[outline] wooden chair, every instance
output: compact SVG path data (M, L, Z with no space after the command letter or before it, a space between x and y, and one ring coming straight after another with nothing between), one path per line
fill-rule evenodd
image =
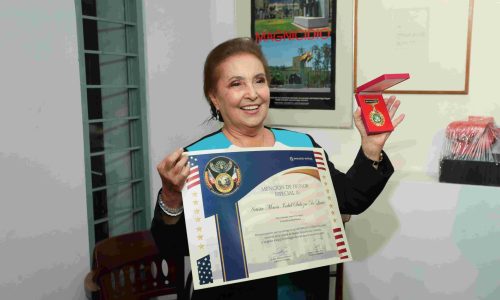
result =
M189 293L189 289L184 289L184 279L183 262L175 261L164 261L160 256L150 231L141 231L109 238L98 243L94 249L92 271L87 274L84 284L87 298L95 300L121 299L125 300L148 299L155 296L177 294L178 299L183 299L185 295ZM336 277L335 290L335 299L343 299L343 264L337 264L336 269L330 273L330 277ZM351 215L342 215L343 223L349 221ZM185 287L191 287L190 275Z
M343 263L340 263L336 265L336 269L331 271L330 272L330 277L335 277L335 290L334 294L335 296L334 300L342 300L343 298Z
M335 300L342 300L343 298L343 263L340 263L336 265L336 269L331 271L330 273L330 277L334 277L336 281L335 282ZM352 215L342 214L341 216L344 224L350 220L351 216Z
M93 269L87 276L85 284L87 295L91 294L93 299L107 300L111 299L130 300L148 299L155 296L174 294L179 295L183 291L184 271L178 266L182 266L181 262L165 260L161 257L149 229L148 231L135 232L109 238L100 242L95 245L93 256Z

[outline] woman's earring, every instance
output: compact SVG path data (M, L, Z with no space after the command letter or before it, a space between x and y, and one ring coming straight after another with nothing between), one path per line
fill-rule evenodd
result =
M221 121L222 118L219 110L216 110L217 120L220 121Z

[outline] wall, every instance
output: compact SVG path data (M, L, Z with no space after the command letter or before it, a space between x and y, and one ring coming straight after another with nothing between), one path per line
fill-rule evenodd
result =
M427 181L396 178L392 180L376 203L363 216L356 216L347 226L347 233L355 262L346 265L346 283L345 287L350 295L347 299L481 299L500 299L500 253L499 249L500 233L500 190L496 187L486 187L451 184L441 184Z
M29 0L25 1L0 1L0 81L2 85L2 106L0 113L0 299L85 299L83 289L83 279L89 268L88 239L86 214L81 107L75 14L74 1Z
M233 2L229 0L207 1L201 1L194 4L188 1L145 1L145 19L147 54L147 77L149 108L150 153L152 181L152 196L156 194L161 185L155 166L168 154L177 149L195 141L218 126L217 122L204 122L210 117L209 108L203 95L202 84L202 75L204 60L209 51L217 44L232 37L234 33L234 21Z

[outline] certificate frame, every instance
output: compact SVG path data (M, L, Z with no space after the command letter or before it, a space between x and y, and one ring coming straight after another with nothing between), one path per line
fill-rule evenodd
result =
M338 128L349 129L353 127L353 93L351 89L353 82L353 1L342 1L334 0L336 3L336 23L335 72L335 110L303 109L286 109L270 108L266 124L274 126L307 127L324 128ZM251 37L251 0L239 0L235 2L235 15L236 35L243 37Z
M400 94L450 94L465 95L469 93L470 59L473 20L474 0L435 1L431 0L417 1L373 0L354 0L354 44L353 89L373 78L385 73L410 73L412 79L398 86L398 88L387 90L383 93ZM454 12L450 18L449 10Z
M257 148L235 148L185 152L184 155L189 157L190 172L182 191L185 218L194 288L201 289L252 280L340 263L352 260L325 154L322 148L261 147Z

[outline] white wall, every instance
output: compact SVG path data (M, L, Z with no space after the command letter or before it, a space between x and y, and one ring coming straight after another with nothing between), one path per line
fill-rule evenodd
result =
M380 198L365 214L355 217L347 226L347 234L355 261L346 265L346 283L345 287L350 295L347 299L464 299L488 299L495 300L500 298L500 192L498 187L489 187L453 184L441 184L428 181L405 179L399 177L390 182Z
M151 0L145 2L145 24L147 52L149 115L150 153L152 181L152 196L156 194L161 185L155 166L159 162L168 154L174 150L187 145L195 141L218 126L217 122L203 124L210 116L209 107L203 95L202 82L202 76L204 60L209 52L215 45L234 36L234 5L232 0L200 1L195 3L188 1L171 1Z
M81 104L74 1L29 0L25 1L0 1L0 80L2 87L0 121L0 299L84 299L83 279L89 268L89 253L86 213Z
M500 1L476 1L475 6L469 95L399 95L402 101L401 112L407 113L407 118L393 134L385 148L396 168L396 172L386 189L373 206L364 214L356 217L346 226L355 262L346 264L346 298L355 299L500 299L500 221L500 188L437 183L438 165L444 129L449 122L465 118L469 115L492 115L500 122L500 100L493 91L498 79L500 45L493 42L499 27ZM215 127L201 124L210 114L202 96L202 69L204 59L210 49L218 43L233 36L235 31L231 19L234 1L202 1L194 5L188 2L155 0L146 2L146 20L148 52L150 116L151 168L153 175L153 191L157 190L160 185L153 166L168 153L195 140ZM339 169L346 171L352 161L359 146L359 136L355 129L330 129L298 128L310 133L329 153Z

